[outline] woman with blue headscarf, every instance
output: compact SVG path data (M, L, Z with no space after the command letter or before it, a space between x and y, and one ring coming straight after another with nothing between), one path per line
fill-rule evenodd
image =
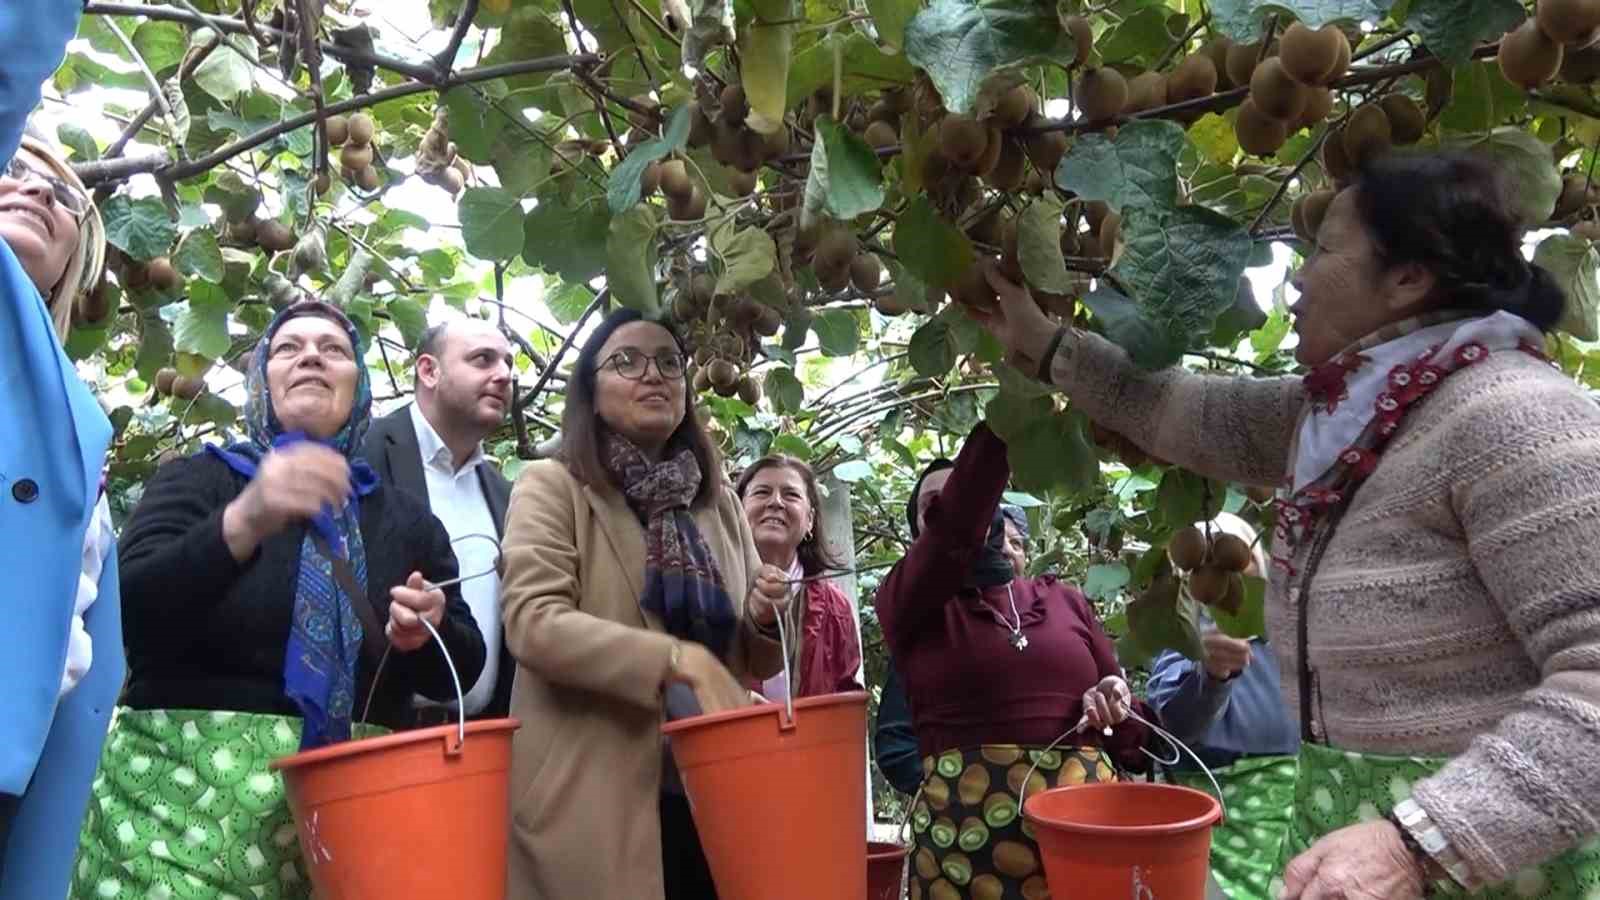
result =
M339 310L322 303L300 303L281 312L267 328L251 359L245 415L249 440L169 463L152 478L122 537L119 556L130 678L103 755L81 838L73 898L224 897L308 898L310 889L280 777L267 768L273 758L352 737L387 647L394 647L364 721L393 729L409 725L412 694L453 700L453 680L441 653L431 650L425 620L438 629L465 685L477 679L485 660L485 644L457 587L432 588L458 574L448 535L420 501L380 484L358 455L371 410L369 381L355 328Z

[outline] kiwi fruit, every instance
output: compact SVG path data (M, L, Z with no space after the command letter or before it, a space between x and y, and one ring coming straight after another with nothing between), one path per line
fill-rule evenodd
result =
M1578 223L1572 230L1572 234L1578 237L1588 240L1592 242L1600 240L1600 222L1593 220L1585 220Z
M1287 140L1288 132L1286 123L1263 113L1255 105L1252 99L1246 98L1239 107L1234 125L1235 134L1241 148L1247 153L1258 156L1269 156L1277 152Z
M230 223L227 230L228 237L237 243L246 244L255 243L257 239L258 221L253 218Z
M1234 46L1232 39L1224 35L1218 35L1205 43L1200 49L1198 55L1204 56L1212 62L1217 78L1216 90L1227 90L1237 86L1232 80L1228 73L1227 66L1229 50Z
M1578 85L1588 85L1600 79L1600 47L1579 48L1569 47L1564 50L1562 63L1559 73L1560 79L1565 82Z
M1261 43L1258 41L1247 44L1233 44L1228 48L1225 66L1228 79L1235 86L1249 85L1261 53Z
M966 171L974 171L987 150L989 138L988 129L972 117L960 114L949 114L939 124L938 138L940 154L957 168Z
M874 308L881 314L888 317L894 317L903 315L912 309L896 292L892 291L886 294L874 297L871 302Z
M682 160L673 159L658 163L658 181L661 191L670 198L685 198L691 193L695 186L687 171L685 164Z
M1564 45L1592 43L1594 34L1600 27L1600 0L1538 0L1535 17L1539 29L1551 40Z
M1059 131L1051 131L1030 135L1027 139L1025 145L1026 154L1047 187L1053 181L1054 173L1061 159L1066 153L1071 143L1064 133Z
M1191 525L1176 532L1169 542L1167 550L1173 565L1184 571L1194 570L1204 564L1208 548L1206 536L1199 527Z
M900 112L896 106L886 98L881 98L868 107L867 116L870 122L884 122L899 129Z
M1095 200L1085 203L1083 207L1084 218L1090 231L1098 232L1110 211L1109 205L1104 201Z
M759 135L763 163L784 155L789 151L791 140L789 130L785 127L781 127L770 134ZM752 131L753 134L760 134Z
M997 165L1002 150L1003 134L998 128L990 127L987 130L987 139L984 153L972 170L974 174L981 178L989 175Z
M1352 60L1352 36L1347 32L1340 31L1344 39L1338 43L1339 55L1332 70L1322 83L1329 86L1346 75ZM1353 39L1359 43L1361 38L1358 33Z
M855 256L848 267L850 283L857 290L864 293L875 291L879 287L881 280L882 266L876 255L871 252L861 252Z
M313 180L313 188L318 196L325 196L332 186L332 179L329 173L324 171L316 175ZM453 174L460 180L460 174L454 168L449 168L442 171L443 177ZM451 191L456 192L460 190L459 186Z
M1047 183L1045 177L1036 169L1029 169L1027 175L1025 176L1022 189L1024 193L1035 196L1042 194Z
M758 334L769 337L776 335L783 325L783 316L776 308L762 304L758 304L759 308L755 317L752 322L752 328Z
M1332 75L1340 57L1339 43L1349 44L1343 33L1337 26L1329 24L1314 30L1296 21L1281 35L1279 57L1284 71L1301 85L1316 86L1325 85Z
M1063 23L1065 29L1073 39L1076 52L1073 62L1073 66L1084 66L1093 50L1093 33L1091 25L1085 16L1075 15L1067 18Z
M1005 220L1000 209L993 209L972 220L966 227L967 235L973 242L993 246L1001 243Z
M826 293L836 293L846 290L850 285L850 271L848 266L840 270L815 270L819 285Z
M1336 192L1330 189L1323 189L1305 194L1296 201L1291 210L1291 220L1297 235L1308 242L1314 241L1324 215Z
M725 390L730 391L735 390L740 376L739 370L735 364L726 359L719 358L711 361L705 368L711 386L720 393Z
M99 281L93 289L80 295L74 307L74 320L90 324L100 323L110 316L112 309L107 286L104 281Z
M742 171L754 171L760 168L767 157L767 146L764 136L750 129L739 126L739 147L733 164Z
M1209 606L1218 604L1226 597L1228 585L1228 571L1209 565L1205 565L1193 570L1189 577L1189 594L1196 602Z
M280 252L289 250L295 245L297 238L291 229L274 219L267 219L259 222L256 227L255 238L257 244L264 250L271 252Z
M181 284L181 278L169 258L164 256L154 258L147 263L145 269L149 284L158 291L165 292L173 290Z
M702 393L712 388L708 370L706 366L703 365L695 369L692 379L692 384L693 390L697 393Z
M662 165L659 161L652 161L646 165L641 173L640 184L641 196L647 197L655 193L659 188L661 183Z
M660 107L659 100L647 93L633 95L629 99L635 106L640 107L643 111L632 109L627 110L626 117L632 127L643 132L653 132L656 126L658 117L656 114Z
M373 163L374 155L373 150L370 144L351 142L344 145L340 152L340 163L342 167L356 173Z
M1311 87L1305 89L1306 102L1304 110L1294 130L1315 126L1331 113L1333 102L1333 92L1327 87Z
M1556 203L1551 218L1553 222L1567 219L1579 213L1587 204L1589 192L1589 179L1583 174L1569 174L1563 178L1562 189ZM152 283L155 280L152 272Z
M1213 59L1203 54L1192 54L1180 61L1167 78L1166 99L1167 103L1177 103L1211 96L1219 87L1218 71Z
M858 243L856 237L847 230L838 229L830 232L819 241L812 256L812 264L819 281L826 279L829 283L839 284L839 290L844 286L839 281L849 282L850 267L858 252Z
M948 287L947 291L953 301L972 308L987 309L995 306L998 298L985 273L987 262L982 258L978 258Z
M347 118L341 115L335 115L327 118L324 122L329 145L335 147L342 145L348 140L349 130Z
M881 149L898 145L899 141L899 135L896 129L887 122L879 120L869 124L863 136L867 144L875 149Z
M992 114L993 123L1002 128L1011 128L1021 125L1034 111L1036 104L1036 97L1031 87L1026 84L1019 84L1000 96Z
M673 194L668 196L668 209L669 217L676 221L695 221L704 217L707 204L707 199L699 187L695 184L687 194Z
M1229 572L1243 572L1251 563L1251 548L1244 540L1233 534L1223 533L1215 536L1211 545L1211 561L1214 566Z
M1360 107L1351 115L1344 128L1341 141L1345 155L1354 167L1359 167L1367 160L1386 152L1392 147L1392 130L1387 116L1380 105L1370 103Z
M1059 246L1064 257L1074 257L1080 255L1082 247L1080 234L1076 229L1075 222L1062 230L1059 242Z
M1025 275L1020 262L1019 234L1017 222L1013 219L1005 221L1001 229L1000 243L1002 251L1000 266L1002 272L1009 280L1020 285L1025 283Z
M747 197L753 193L758 183L758 176L756 172L745 172L736 170L728 173L728 185L735 197Z
M1107 67L1086 70L1080 77L1074 89L1074 102L1088 120L1097 121L1112 119L1121 113L1128 101L1128 85L1122 75L1115 70Z
M1273 118L1288 122L1297 121L1304 111L1307 103L1307 89L1285 70L1281 57L1270 57L1255 68L1250 83L1250 97L1258 111Z
M744 90L740 84L728 84L722 90L720 96L720 118L723 122L734 125L741 124L745 121L749 111Z
M356 172L355 183L364 190L369 191L377 190L382 184L380 174L375 166L369 165Z
M1342 128L1330 133L1324 141L1321 152L1321 161L1324 172L1336 183L1346 182L1355 174L1355 167L1346 152L1343 139L1344 131Z
M762 394L760 386L748 373L739 378L736 384L736 393L740 400L749 405L754 406L760 401Z
M1552 40L1540 29L1537 19L1531 18L1502 38L1497 60L1502 73L1508 81L1526 90L1536 87L1554 77L1562 65L1563 46Z
M995 142L999 149L995 164L985 177L988 184L996 190L1009 193L1018 190L1022 185L1024 180L1026 157L1021 144L1010 138L1003 138Z
M713 135L710 145L713 157L716 161L725 165L734 165L741 155L742 149L742 140L741 129L736 125L731 125L718 119L713 127Z
M169 367L163 367L157 373L155 379L155 389L159 395L168 395L172 394L175 381L179 377L176 369Z
M1128 96L1125 111L1130 114L1166 105L1168 101L1169 82L1166 76L1158 72L1144 72L1128 80L1127 85Z
M171 395L185 401L192 401L205 391L205 383L203 379L189 376L179 375L173 379L171 387Z
M355 113L349 117L347 124L347 138L348 142L360 145L369 145L375 134L375 125L373 119L365 113Z
M1389 121L1391 132L1391 139L1394 144L1402 146L1416 143L1423 136L1426 126L1426 119L1420 106L1408 96L1400 93L1390 93L1380 99L1379 104Z

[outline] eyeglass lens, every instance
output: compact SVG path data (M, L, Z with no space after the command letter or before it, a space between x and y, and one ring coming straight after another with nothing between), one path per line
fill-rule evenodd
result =
M13 157L7 165L5 172L6 176L15 180L24 181L31 179L40 179L50 186L55 200L75 215L82 214L87 208L87 199L73 186L59 178L37 170L18 157Z

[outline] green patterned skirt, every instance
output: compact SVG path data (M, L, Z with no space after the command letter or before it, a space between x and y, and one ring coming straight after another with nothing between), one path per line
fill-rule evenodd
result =
M267 769L272 760L298 752L302 721L293 717L189 710L137 710L119 708L105 744L80 839L70 899L84 900L306 900L312 895L280 774ZM356 725L357 738L386 733L386 729Z
M1226 816L1212 831L1211 871L1220 888L1232 900L1275 900L1277 894L1268 887L1279 870L1276 864L1290 823L1296 783L1296 758L1290 755L1242 759L1229 766L1213 771L1225 800ZM1202 773L1168 772L1171 782L1215 794L1209 780Z
M924 785L912 810L913 843L909 879L909 900L1047 900L1051 897L1033 834L1017 806L1017 794L1026 779L1028 796L1058 786L1117 780L1108 756L1097 748L1063 748L1051 751L1014 745L986 745L980 748L950 752L924 758ZM1055 900L1072 900L1070 893L1058 892Z
M1387 816L1395 804L1409 796L1414 783L1437 772L1447 760L1428 757L1401 757L1343 751L1319 745L1302 744L1292 820L1278 868L1279 873L1297 855L1310 847L1316 840L1340 828ZM1523 870L1504 883L1469 895L1452 885L1441 884L1433 897L1470 897L1474 900L1600 900L1600 838L1542 864ZM1271 883L1275 893L1281 884L1281 876Z

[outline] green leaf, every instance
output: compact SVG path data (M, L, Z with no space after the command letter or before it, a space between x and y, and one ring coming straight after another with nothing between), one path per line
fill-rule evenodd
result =
M1087 420L1079 413L1070 411L1036 419L1012 440L1007 442L1007 456L1012 469L1014 482L1019 488L1035 493L1058 489L1075 493L1088 490L1099 483L1099 470L1097 457L1085 438L1084 429Z
M192 79L206 94L224 103L230 103L252 87L252 63L229 46L223 45L217 47L193 72ZM190 44L199 40L200 31L196 33ZM248 46L243 42L235 42L242 46Z
M1549 270L1565 293L1566 301L1562 318L1556 328L1581 340L1594 341L1600 338L1600 285L1597 281L1600 263L1600 254L1587 239L1568 234L1554 234L1539 242L1532 262Z
M841 84L847 96L865 89L912 81L914 71L903 54L888 54L866 35L853 30L843 30L830 33L796 54L789 71L787 97L790 107L803 100L819 88L833 85L835 68L835 52L839 55Z
M579 319L593 301L595 293L583 285L562 281L553 292L547 293L544 299L547 308L561 325L571 325Z
M467 252L479 259L497 261L509 260L524 250L525 238L523 227L524 215L521 202L517 196L499 188L471 187L462 192L459 209L463 239Z
M1212 15L1214 27L1236 41L1243 42L1255 41L1262 36L1264 17L1270 13L1287 13L1313 29L1329 22L1378 22L1393 4L1391 0L1283 0L1279 2L1263 2L1259 0L1212 0L1207 5Z
M491 93L487 98L479 95L471 84L448 90L439 96L449 115L450 138L457 143L458 153L474 163L492 164L496 142L510 120L492 107L488 100L494 98ZM496 84L497 88L503 93L504 86ZM487 94L489 88L478 88Z
M1278 350L1290 329L1290 320L1286 311L1280 307L1276 307L1268 313L1266 322L1250 335L1250 342L1253 350L1258 354L1258 358L1264 357Z
M422 304L416 300L408 297L401 297L390 301L387 305L387 310L392 321L400 332L407 347L413 349L417 347L428 326L427 314Z
M73 151L73 162L92 161L99 158L100 151L97 143L89 132L79 125L65 122L57 126L57 137L63 146Z
M802 460L810 460L813 455L812 446L804 439L794 434L780 434L774 438L770 447L771 452L787 454Z
M833 475L840 481L849 484L861 481L872 476L872 468L869 462L857 459L844 462L836 466L831 470Z
M188 45L188 39L185 30L176 23L152 20L148 20L138 25L132 36L132 42L147 65L158 76L179 65Z
M490 153L491 162L502 188L520 197L524 197L551 174L551 147L559 137L528 121L518 111L516 120L519 124L504 128L493 143Z
M1105 336L1128 353L1133 362L1143 368L1152 370L1166 367L1180 361L1186 343L1181 336L1174 336L1160 323L1156 322L1134 301L1110 287L1100 287L1082 300L1100 323Z
M1525 17L1522 4L1514 0L1411 0L1405 23L1419 35L1427 49L1450 65L1469 62L1473 51L1480 42L1497 38L1519 25Z
M985 420L993 432L1004 441L1009 441L1022 435L1032 423L1051 416L1054 412L1053 402L1047 397L1023 397L1001 390L985 407Z
M1198 627L1198 609L1186 593L1180 590L1176 577L1168 573L1155 579L1150 589L1127 605L1126 609L1130 634L1136 644L1146 652L1153 654L1163 650L1173 650L1191 659L1200 660L1205 658Z
M1162 58L1174 39L1167 28L1167 19L1171 12L1165 5L1152 5L1138 9L1096 41L1096 48L1107 63L1127 63L1149 68Z
M1175 123L1163 120L1138 120L1121 126L1114 140L1097 133L1080 137L1060 162L1055 173L1055 183L1087 200L1105 200L1113 210L1174 208L1178 199L1177 160L1186 143L1183 127Z
M1241 277L1234 304L1217 317L1210 343L1231 349L1236 346L1244 335L1253 332L1267 324L1268 316L1257 301L1250 280Z
M1501 163L1501 168L1509 174L1513 188L1513 197L1520 207L1523 222L1543 222L1549 219L1562 187L1561 177L1553 162L1550 148L1529 132L1515 125L1494 129L1488 136L1457 141L1454 146L1492 157Z
M691 122L689 107L686 103L674 112L662 137L646 141L630 151L627 156L613 171L610 177L607 195L611 213L617 215L638 203L641 192L641 177L647 165L683 148L687 139Z
M1230 165L1240 149L1233 126L1223 117L1215 113L1206 113L1186 131L1190 141L1213 163L1224 166Z
M1206 612L1216 624L1219 630L1231 637L1247 639L1266 635L1265 610L1266 581L1262 578L1254 576L1244 576L1245 597L1238 612L1232 614L1216 606L1209 607Z
M174 325L176 349L181 352L194 353L214 360L226 355L231 345L228 329L228 315L233 305L220 292L204 293L192 291L189 300L180 306Z
M659 295L654 273L657 255L656 235L659 227L655 210L649 204L639 204L612 218L606 244L608 282L614 297L623 305L652 316L659 312Z
M483 60L484 65L495 65L564 54L568 52L562 27L541 3L519 2L512 3L506 21L499 30L499 41ZM540 86L548 79L550 72L521 74L505 79L507 87L514 90Z
M1027 282L1036 289L1059 294L1069 293L1076 289L1076 283L1067 271L1061 249L1061 228L1062 202L1052 194L1048 194L1031 204L1019 215L1016 222L1019 260Z
M110 335L109 323L103 323L98 326L75 326L69 332L64 347L67 356L75 362L87 359L104 348Z
M184 236L171 260L178 271L189 277L196 277L215 284L221 284L226 276L222 252L213 233L208 229L197 229Z
M776 267L777 249L772 237L762 228L750 226L735 233L730 220L726 227L717 229L712 236L712 246L725 262L725 269L716 282L715 292L720 295L731 295L767 277Z
M134 364L139 377L148 382L153 381L159 369L168 365L172 359L174 350L173 338L169 327L159 316L157 310L151 309L141 314L138 349Z
M859 323L854 314L847 310L827 310L816 315L812 322L812 328L817 334L822 352L825 356L839 357L852 355L857 349L859 342Z
M972 244L965 234L937 213L924 195L917 194L897 222L893 237L894 250L905 268L927 285L942 287L952 284L972 264L974 257Z
M925 377L936 377L946 374L955 363L957 355L948 322L941 318L930 318L913 333L908 348L909 360L914 370Z
M1454 88L1450 101L1440 113L1439 123L1444 130L1452 132L1485 132L1502 122L1519 115L1527 106L1527 94L1507 81L1494 61L1464 63L1451 70Z
M136 200L125 194L117 194L100 207L107 241L136 260L145 261L167 254L177 234L176 228L170 219L166 208L158 197L143 197Z
M867 0L866 4L879 38L884 44L897 49L903 49L905 44L905 35L907 26L920 7L918 0Z
M815 122L817 141L813 144L810 170L804 190L804 204L806 212L813 215L824 214L837 220L846 221L881 208L885 197L879 158L873 149L843 125L823 114Z
M747 126L758 133L771 134L784 127L788 71L793 55L796 11L792 0L755 0L756 19L747 23L738 37L740 56L740 80L748 105Z
M1114 271L1133 290L1142 310L1183 344L1210 332L1216 316L1233 305L1238 295L1238 282L1250 255L1252 241L1246 229L1232 219L1201 206L1184 206L1163 215L1143 209L1131 209L1126 213L1122 233L1126 243Z
M906 29L905 56L929 75L949 111L970 114L985 80L998 68L1037 62L1072 63L1076 46L1063 30L1055 9L1038 4L1011 0L989 0L980 4L965 0L937 0L914 15Z
M1083 586L1084 593L1090 598L1104 602L1115 600L1131 581L1132 573L1124 563L1115 563L1091 565L1087 572Z
M527 263L558 275L564 280L576 284L586 282L605 271L606 258L604 249L612 217L606 205L597 199L570 206L562 204L555 196L544 196L524 220L522 254Z
M1217 482L1210 482L1198 474L1173 466L1166 471L1156 492L1155 511L1166 526L1175 529L1213 518L1220 510L1226 495L1225 486Z
M765 377L764 384L765 394L772 400L775 410L782 414L792 414L803 410L804 390L803 386L790 368L781 367L770 370Z

